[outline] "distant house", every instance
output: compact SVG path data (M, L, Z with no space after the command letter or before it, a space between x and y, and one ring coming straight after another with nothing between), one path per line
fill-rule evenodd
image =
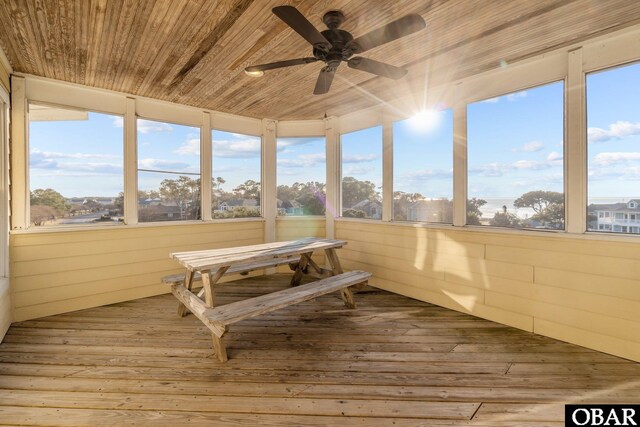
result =
M354 205L351 209L365 212L367 218L377 219L381 219L382 209L382 205L380 201L374 200L363 200Z
M259 210L260 206L257 200L253 199L235 199L233 200L225 201L218 203L218 210L223 212L230 211L243 207L248 209L252 209Z
M278 214L280 215L293 216L297 216L304 215L304 208L300 203L295 200L289 200L283 201L278 198L277 203Z
M407 220L410 221L439 222L446 222L451 220L446 218L445 217L446 213L450 208L451 201L445 199L424 199L426 200L421 200L409 206L407 210Z
M608 204L591 204L588 208L588 213L596 217L595 224L589 224L599 231L606 231L618 233L625 233L640 234L640 199L632 199L627 202Z

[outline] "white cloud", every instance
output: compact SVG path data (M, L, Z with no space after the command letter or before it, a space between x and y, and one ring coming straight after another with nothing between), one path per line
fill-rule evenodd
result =
M361 163L370 162L379 158L379 156L375 154L368 154L364 155L347 155L343 156L342 161L344 163Z
M196 156L200 155L200 139L189 139L179 147L174 152L181 155L196 155Z
M554 151L548 154L547 159L549 162L553 162L562 161L563 159L563 154L559 152Z
M544 148L544 144L542 142L536 141L531 141L533 142L525 143L523 146L520 150L524 152L536 152L540 151Z
M448 170L427 169L423 170L420 170L409 172L402 177L411 180L417 180L442 179L451 178L453 175L453 170Z
M630 161L640 160L640 152L604 152L596 155L593 159L593 163L597 165L606 166L617 164L626 163Z
M137 129L140 133L144 134L164 132L169 132L173 131L173 127L167 123L161 122L151 121L142 119L138 119L137 124Z
M140 133L145 134L160 132L169 132L173 131L173 127L168 123L152 121L141 119L137 119L137 129ZM123 128L124 122L123 117L117 116L113 118L113 126L117 128Z
M485 164L476 166L469 169L469 173L479 175L486 177L501 177L504 173L513 169L512 165L507 164L495 163Z
M351 166L345 169L343 176L347 176L360 175L364 175L374 170L372 169L374 168L359 167L355 166Z
M121 159L122 156L102 154L86 153L70 153L54 152L42 151L37 148L32 148L30 151L30 159L55 159L53 158L61 159Z
M541 170L549 168L553 166L550 163L531 160L519 160L513 163L513 167L518 170Z
M139 169L162 170L174 171L183 170L188 170L192 167L187 163L175 161L158 159L148 158L143 159L139 159Z
M326 162L326 155L323 153L316 153L312 154L302 154L298 156L294 159L278 159L277 163L278 167L291 168L312 167Z
M527 91L520 91L505 96L508 101L514 101L520 98L528 97L527 96Z
M213 155L217 157L230 158L259 158L261 153L261 142L260 138L256 138L244 136L245 139L232 141L230 140L213 140Z
M516 100L520 98L523 98L527 96L527 91L519 91L521 92L517 92L510 94L502 96L495 97L483 100L482 103L497 103L502 99L506 99L506 100L511 102Z
M588 142L592 143L605 142L610 140L619 139L640 134L640 123L633 123L626 121L618 121L609 125L608 129L604 129L595 127L588 128Z

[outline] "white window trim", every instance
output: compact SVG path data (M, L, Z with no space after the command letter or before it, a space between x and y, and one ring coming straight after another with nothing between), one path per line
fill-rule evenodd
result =
M2 255L0 257L0 280L4 280L9 277L9 216L10 212L9 207L9 137L10 118L9 111L10 100L9 95L4 88L0 86L0 162L2 162L0 169L0 209L2 213L0 216L0 246Z

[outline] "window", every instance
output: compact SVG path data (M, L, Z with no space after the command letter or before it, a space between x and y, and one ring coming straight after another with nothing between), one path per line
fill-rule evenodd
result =
M599 226L599 218L594 215L597 210L607 209L618 211L615 215L615 221L625 220L625 215L639 212L640 194L638 187L640 176L640 63L633 64L588 74L586 78L588 155L588 183L587 230L592 231L602 230ZM638 227L614 227L606 231L638 233Z
M258 217L262 214L260 209L261 193L261 164L262 142L261 137L212 130L212 154L213 158L212 177L212 218L229 218Z
M62 107L40 105L31 103L29 107L29 160L30 222L32 226L73 226L85 224L118 224L123 217L123 148L124 144L123 117Z
M382 185L382 126L370 128L341 135L342 159L342 184L341 188L342 202L342 217L381 219L382 207L381 189Z
M468 183L467 224L518 228L522 227L541 229L564 229L564 176L563 172L564 108L564 82L558 82L478 102L468 105Z
M277 143L277 203L278 215L283 216L318 215L325 215L326 194L325 190L326 176L326 162L325 139L321 137L311 137L307 138L278 138Z
M200 219L200 133L199 128L156 121L137 119L138 170L138 221L143 222L194 220Z
M433 112L393 123L394 177L393 183L394 209L393 219L397 221L419 221L445 223L452 223L453 171L453 115L451 110Z

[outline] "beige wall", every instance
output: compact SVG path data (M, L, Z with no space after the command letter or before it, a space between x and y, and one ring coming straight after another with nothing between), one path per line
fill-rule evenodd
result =
M9 281L0 277L0 341L1 341L9 327L11 322L11 306ZM5 67L2 61L0 61L0 86L4 88L8 93L10 88L9 81L9 72ZM1 197L5 197L4 188L0 191ZM9 164L0 166L0 171L4 170L3 168L8 166ZM3 233L7 233L7 230L0 230ZM2 252L4 252L6 248L2 248ZM2 254L0 256L4 257L6 255ZM0 143L4 143L2 140Z
M306 237L326 237L326 221L324 217L286 217L276 219L276 237L277 241L283 241L294 240ZM320 253L315 253L312 259L321 266L325 266L325 257ZM278 271L285 272L289 270L287 266L281 266Z
M370 283L380 288L519 328L634 360L640 361L640 252L637 242L615 242L553 236L532 236L485 231L428 229L421 227L342 221L336 223L336 237L350 241L340 254L346 268L367 270L375 274Z
M217 223L186 225L167 225L144 227L116 227L97 230L22 233L12 235L10 258L13 313L14 321L18 321L155 295L168 292L168 288L160 282L162 276L182 271L177 263L169 258L169 253L176 251L194 250L264 243L264 221L242 222Z
M10 74L8 70L6 68L2 61L0 61L0 85L3 86L6 91L9 92L10 88Z

